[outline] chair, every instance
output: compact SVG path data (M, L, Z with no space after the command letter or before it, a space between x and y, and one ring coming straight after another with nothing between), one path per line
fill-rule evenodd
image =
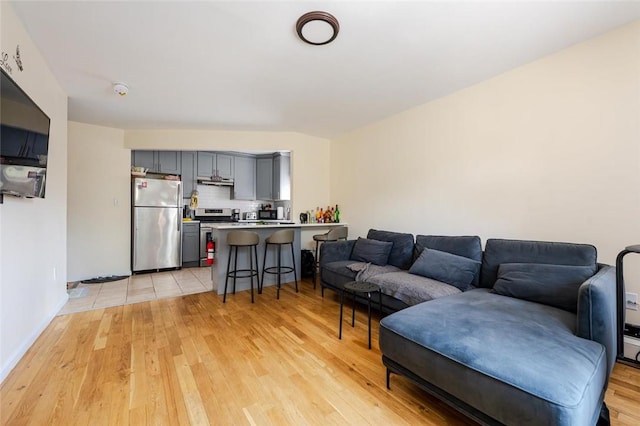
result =
M264 283L264 274L268 273L277 275L277 299L279 299L279 294L281 286L281 281L282 275L293 272L294 273L295 287L296 292L298 292L297 274L295 262L295 258L293 245L295 234L293 229L285 229L274 232L272 235L265 239L265 247L263 263L263 267L261 281L262 283L259 289L260 294L262 291L262 286ZM270 245L274 245L277 246L277 262L276 266L268 267L266 265L266 257ZM293 264L292 266L282 266L282 247L287 244L290 245Z
M315 265L313 278L314 290L316 287L316 276L319 269L319 249L320 243L331 241L346 240L348 236L348 226L341 226L332 229L326 233L322 234L317 234L313 236L313 240L316 242L315 253Z
M227 234L227 244L229 247L229 252L223 299L223 303L226 303L227 288L229 277L233 278L233 294L235 294L236 288L236 278L250 278L251 286L251 302L254 303L254 294L253 277L256 277L258 290L262 287L260 286L257 251L257 246L259 243L259 236L256 232L239 230L237 231L232 231ZM238 269L238 247L244 247L248 248L249 265L249 269ZM235 253L233 265L234 270L230 270L232 254L235 248ZM253 262L255 256L255 270Z

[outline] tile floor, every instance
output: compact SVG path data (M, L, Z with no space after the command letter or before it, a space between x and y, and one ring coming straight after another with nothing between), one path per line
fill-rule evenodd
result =
M212 290L212 283L210 277L210 267L202 268L188 268L172 271L134 275L120 281L98 284L79 284L75 288L68 290L69 300L57 315L60 315L134 303L203 292Z

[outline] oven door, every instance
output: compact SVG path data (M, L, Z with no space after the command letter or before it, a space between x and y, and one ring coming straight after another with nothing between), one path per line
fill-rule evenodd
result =
M213 229L205 224L200 223L200 266L208 266L206 260L207 262L207 243L209 240L213 240Z

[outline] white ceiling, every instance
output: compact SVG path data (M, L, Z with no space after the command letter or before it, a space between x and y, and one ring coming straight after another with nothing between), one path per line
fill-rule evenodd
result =
M332 137L456 91L640 18L640 2L599 1L504 1L498 2L300 1L292 1L140 1L12 2L13 7L69 97L69 120L127 129L171 128L292 131L323 137ZM340 32L333 44L313 47L298 40L294 26L299 16L314 9L333 13L340 22ZM124 82L131 88L128 97L118 97L112 90L112 82ZM29 57L22 57L25 68Z

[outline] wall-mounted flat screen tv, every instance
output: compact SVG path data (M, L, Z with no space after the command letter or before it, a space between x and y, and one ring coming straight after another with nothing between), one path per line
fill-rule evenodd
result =
M1 69L0 94L0 193L31 198L35 197L44 198L45 190L50 122L49 118L7 74Z

